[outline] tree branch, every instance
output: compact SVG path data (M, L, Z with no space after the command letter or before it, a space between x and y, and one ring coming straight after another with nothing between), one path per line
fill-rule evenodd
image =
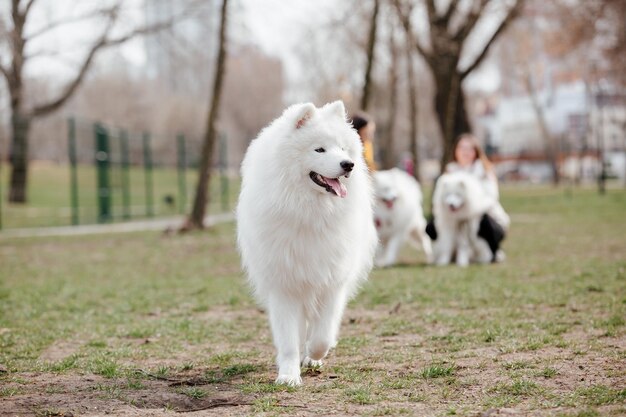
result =
M456 10L459 1L453 0L451 0L447 10L444 15L443 18L445 22L449 22L452 16Z
M414 45L417 50L424 58L429 65L432 63L433 57L432 53L425 50L421 45L419 41L415 35L412 30L410 18L412 10L411 6L408 6L408 10L404 10L399 0L393 0L394 5L396 9L398 16L405 30L406 35L408 43Z
M59 50L41 50L28 54L24 54L24 58L23 56L24 61L27 61L35 58L48 57L48 58L57 57L63 54L63 52Z
M136 29L122 36L111 39L107 39L110 31L117 18L117 12L111 13L107 27L98 41L92 46L75 77L57 98L52 100L47 103L35 106L32 111L32 116L35 117L47 114L57 109L61 106L71 97L83 80L93 61L98 52L102 49L120 45L136 37L160 31L171 26L178 21L187 16L190 10L189 9L177 16L162 22Z
M36 31L25 38L25 41L29 41L50 31L61 26L68 24L74 23L93 18L104 15L109 15L114 12L119 7L117 5L109 9L102 9L95 11L71 18L63 20L52 22Z
M432 24L433 23L437 20L436 6L435 5L434 0L426 0L427 11L428 15L429 22Z
M47 103L41 105L35 106L32 112L33 117L41 116L51 112L57 109L61 106L71 97L83 80L97 52L104 47L105 42L99 41L90 51L82 65L78 73L72 82L70 82L61 95L57 98Z
M453 36L455 40L463 42L471 32L482 15L485 10L488 0L480 0L480 3L478 4L478 8L474 7L471 9L465 21L465 24L460 26L456 34Z
M7 82L8 83L10 79L9 73L7 69L2 65L0 63L0 73L3 75Z
M30 10L34 4L37 0L29 0L25 7L23 13L21 14L25 17L29 14Z
M480 64L487 55L491 47L494 42L498 37L508 26L517 16L521 10L523 4L526 0L516 0L516 3L511 8L508 13L494 33L488 41L482 51L475 59L466 69L461 72L461 80L462 80L480 65Z
M91 48L81 66L75 78L71 81L60 95L60 96L52 100L47 103L35 106L32 111L32 116L35 117L41 116L51 112L63 105L73 94L83 80L97 53L101 49L107 44L107 37L117 18L117 12L110 15L106 28L99 39Z
M370 23L367 47L367 59L364 80L363 90L361 98L360 107L363 111L368 111L369 97L371 89L371 72L374 61L375 45L376 43L378 19L380 0L374 0L374 7Z

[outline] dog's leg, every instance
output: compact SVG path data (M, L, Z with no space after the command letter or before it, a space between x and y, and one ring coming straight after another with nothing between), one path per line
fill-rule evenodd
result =
M396 263L399 251L405 239L404 235L393 235L387 243L386 248L382 262L378 266L384 267L391 266Z
M472 249L470 242L470 237L471 229L468 222L464 222L459 225L459 231L457 241L456 264L461 267L465 267L469 265Z
M307 319L305 315L303 315L302 318L300 330L299 334L300 338L300 345L299 343L300 349L300 362L301 366L310 366L306 363L307 357L307 349L306 345L308 338L309 340L311 330L310 319Z
M383 267L384 260L384 256L386 252L387 244L387 240L383 240L381 239L377 247L375 257L375 265L378 267Z
M431 263L433 259L433 254L432 243L430 237L426 234L425 230L420 229L419 231L419 235L421 240L422 247L425 253L427 260L428 263Z
M307 356L305 359L304 364L308 366L319 366L322 364L321 360L326 356L330 348L336 345L341 320L346 303L346 289L345 287L335 292L327 292L325 299L325 304L320 308L319 315L310 322L311 329L307 343Z
M491 249L485 240L476 236L474 246L474 258L475 262L483 264L487 264L492 262L493 256Z
M417 251L421 248L424 252L426 256L428 263L432 263L434 258L433 257L433 252L431 240L427 234L425 230L425 224L419 222L411 231L409 235L410 239L409 240L416 249Z
M302 381L300 375L300 354L299 350L303 318L302 306L295 300L291 300L287 297L281 294L272 294L269 299L268 310L273 339L277 350L278 376L275 383L293 386L301 385Z
M472 220L470 224L469 238L473 254L472 255L472 261L482 264L486 264L491 262L493 257L492 251L487 242L482 238L478 236L478 232L480 224L480 221L476 220Z
M437 239L435 242L435 250L436 254L435 259L435 263L441 266L450 264L455 247L455 238L456 232L454 228L446 227L443 225L437 225L438 235Z

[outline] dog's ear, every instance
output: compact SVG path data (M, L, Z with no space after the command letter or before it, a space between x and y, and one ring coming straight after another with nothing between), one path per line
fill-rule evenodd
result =
M343 101L339 100L338 100L331 103L325 105L324 108L328 110L330 113L335 114L344 119L346 118L346 112L345 107Z
M301 106L298 110L297 115L295 126L296 129L299 129L306 125L311 118L312 118L316 111L316 107L311 103L306 103Z

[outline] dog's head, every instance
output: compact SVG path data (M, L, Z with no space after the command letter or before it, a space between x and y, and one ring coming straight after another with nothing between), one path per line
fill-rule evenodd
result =
M441 187L440 201L448 212L453 213L458 213L466 206L467 198L467 185L463 179L464 178L454 175L447 175L440 178L441 184L438 184L438 187Z
M343 198L347 195L350 175L363 169L362 146L358 135L347 122L344 105L342 101L336 101L319 108L310 103L293 106L290 119L293 136L289 145L290 151L286 156L293 159L292 163L298 165L298 174L305 178L311 188L317 192Z
M451 190L444 195L444 202L447 208L451 212L457 212L461 210L465 206L466 198L465 194L460 190Z
M388 209L391 210L399 197L399 192L393 177L392 171L378 171L373 174L374 184L374 190L377 201L383 205Z

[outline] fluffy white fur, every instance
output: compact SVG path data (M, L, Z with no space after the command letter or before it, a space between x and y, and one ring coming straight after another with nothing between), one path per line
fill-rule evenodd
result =
M330 348L336 345L342 314L349 298L354 295L360 282L364 281L372 267L377 238L373 222L371 181L362 155L362 146L357 133L347 124L343 102L337 101L318 109L311 103L293 105L259 134L249 147L242 164L242 187L237 209L238 243L244 268L258 300L267 310L277 354L278 374L276 382L291 385L301 385L300 365L320 365ZM331 185L324 188L313 181L311 172L324 176ZM351 172L347 173L341 163L354 163Z
M389 170L375 172L373 176L376 201L374 208L375 223L380 243L377 250L376 259L376 265L380 267L390 266L396 263L398 254L403 244L407 241L417 248L422 247L430 263L432 255L431 241L425 231L426 221L423 214L422 203L423 199L420 185L412 176L397 168Z
M433 211L437 238L434 245L434 260L437 265L448 265L451 261L454 254L456 258L456 264L460 266L467 266L470 262L489 263L492 258L492 253L486 241L477 235L481 216L497 203L484 189L474 175L461 171L443 174L438 180L433 195Z

